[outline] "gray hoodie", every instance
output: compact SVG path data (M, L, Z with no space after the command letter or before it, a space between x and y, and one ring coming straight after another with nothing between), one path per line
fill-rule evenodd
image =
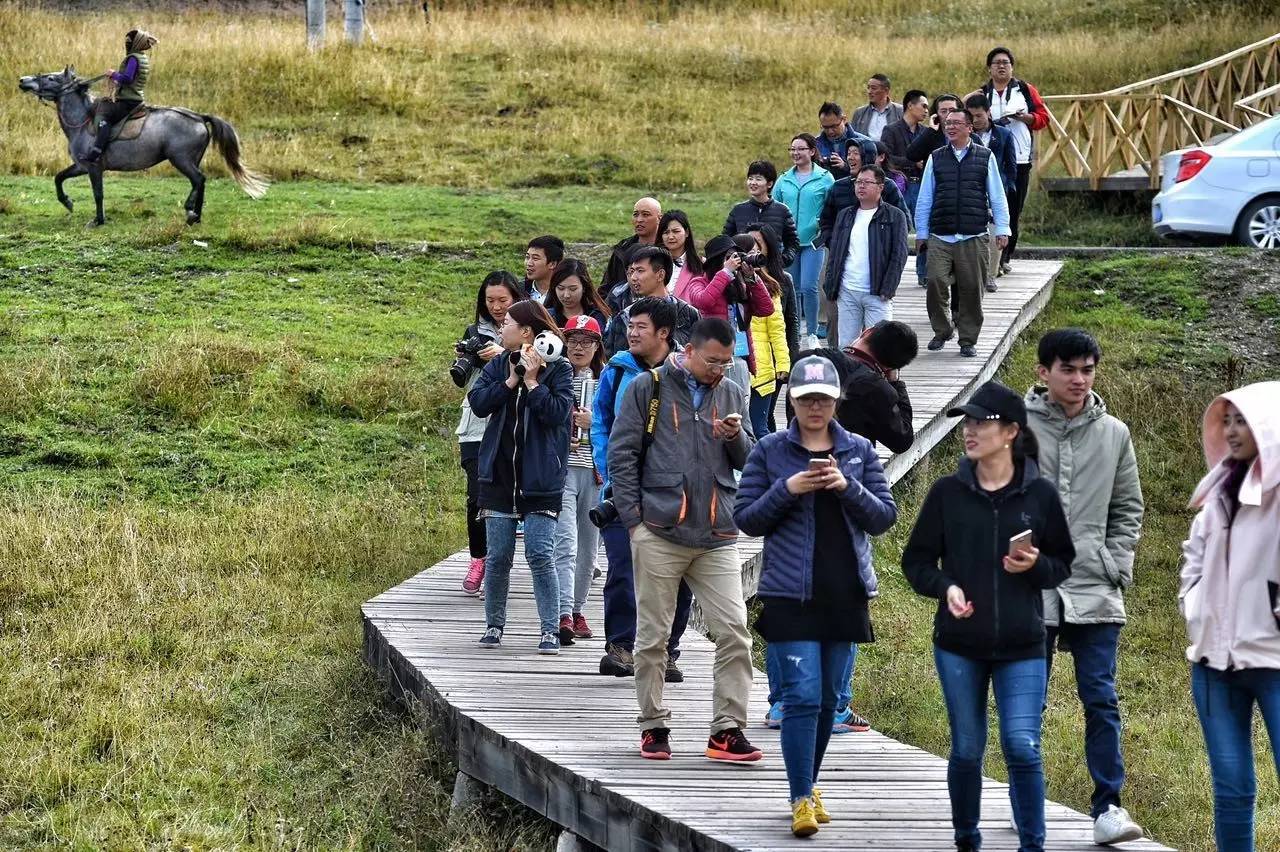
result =
M1125 623L1123 592L1133 581L1134 552L1139 538L1144 510L1138 470L1129 430L1123 422L1108 414L1102 398L1093 392L1081 413L1068 421L1061 407L1049 400L1047 389L1034 386L1025 397L1029 425L1040 444L1040 474L1056 485L1068 522L1076 554L1070 577L1059 586L1044 593L1045 624L1056 625L1063 621L1074 624Z
M700 406L695 410L686 372L674 353L660 368L659 411L653 441L646 454L642 476L636 466L644 434L646 416L654 390L653 376L647 372L638 376L629 384L609 438L607 462L615 503L622 523L630 529L643 522L658 537L686 547L711 548L733 544L739 535L733 516L738 484L733 471L742 469L753 444L745 424L735 439L727 441L712 436L712 421L731 413L747 414L742 411L743 389L726 377L704 392Z

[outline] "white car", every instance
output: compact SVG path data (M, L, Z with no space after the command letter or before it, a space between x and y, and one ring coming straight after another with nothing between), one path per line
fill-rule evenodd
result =
M1152 202L1153 227L1160 236L1193 240L1233 239L1241 245L1264 249L1280 249L1280 116L1274 116L1208 145L1171 152L1162 157L1162 187Z

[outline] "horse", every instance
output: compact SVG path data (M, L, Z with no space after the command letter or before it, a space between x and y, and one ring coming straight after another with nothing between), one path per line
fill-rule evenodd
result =
M167 160L191 182L191 191L184 204L188 225L201 221L204 198L205 176L199 167L211 140L222 155L236 183L252 198L262 198L270 184L268 180L248 169L241 159L239 138L233 126L219 117L173 107L147 106L148 114L137 138L121 138L111 142L98 162L88 162L86 158L95 142L95 99L88 91L95 80L78 78L73 66L67 66L64 71L21 77L18 90L33 93L40 101L55 103L60 126L68 140L68 151L74 163L54 176L57 199L69 211L73 211L73 203L64 192L63 185L67 179L87 174L91 182L96 208L95 227L105 223L103 208L103 171L141 171Z

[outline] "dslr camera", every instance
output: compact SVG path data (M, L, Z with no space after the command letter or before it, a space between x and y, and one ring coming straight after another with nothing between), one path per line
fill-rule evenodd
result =
M590 522L598 529L602 529L618 519L619 513L613 501L611 490L606 497L605 495L598 505L590 508L588 513Z
M472 371L482 364L478 353L495 341L487 336L476 334L458 341L455 345L455 350L457 357L449 369L450 379L460 388L465 386L466 382Z

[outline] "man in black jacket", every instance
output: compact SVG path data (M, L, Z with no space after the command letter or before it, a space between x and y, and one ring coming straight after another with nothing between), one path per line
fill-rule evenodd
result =
M838 322L829 325L828 339L844 345L851 345L865 329L892 317L892 304L907 258L907 217L902 210L881 200L882 187L892 184L879 166L869 165L860 168L856 174L857 203L841 211L832 230L823 287L825 297L836 304Z
M611 317L604 334L604 345L607 358L628 349L627 332L630 320L629 307L637 299L648 296L669 301L675 306L677 314L676 328L672 337L673 347L682 347L690 338L693 327L701 317L698 311L686 302L668 294L666 285L672 274L673 264L671 256L665 249L654 246L639 246L632 249L625 272L627 279L622 286L620 304Z
M832 228L839 213L849 207L857 206L858 198L855 192L854 177L846 177L835 181L828 191L820 215L817 245L829 247ZM864 167L875 164L877 154L874 142L863 142L856 145L850 144L847 153L847 159L852 175L856 175ZM900 210L910 223L911 215L901 192L892 180L886 180L882 189L882 197L884 202Z
M616 313L629 302L625 295L621 295L621 301L615 305L614 293L625 294L628 262L631 251L637 246L654 246L657 242L657 230L662 214L660 203L652 197L643 197L634 204L632 217L633 235L618 242L613 248L604 274L599 285L600 292L604 293L612 313Z
M905 198L909 213L913 214L923 168L923 160L912 160L907 155L908 147L924 132L928 116L929 103L925 91L913 89L907 92L903 100L903 118L886 127L881 138L889 153L889 163L904 174L908 182Z
M733 206L727 217L722 232L726 236L731 237L749 232L750 226L758 223L769 224L782 242L781 266L785 268L790 266L800 251L795 221L787 204L772 199L771 192L777 180L776 167L769 161L759 160L751 163L747 168L746 187L750 198Z

